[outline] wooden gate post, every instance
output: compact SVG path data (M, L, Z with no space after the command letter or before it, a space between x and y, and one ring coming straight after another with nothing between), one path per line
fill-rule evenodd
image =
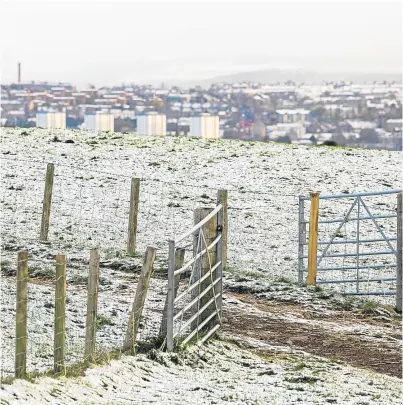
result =
M42 217L40 235L40 241L47 241L48 237L50 219L50 215L51 207L53 186L54 176L54 164L50 162L47 166L47 170L46 174L44 195Z
M138 209L139 205L140 185L140 178L132 178L131 183L130 206L128 232L127 253L131 255L136 253L136 237L137 231Z
M99 267L100 257L98 248L90 251L89 273L88 282L87 312L86 319L86 326L85 349L84 357L86 361L92 361L95 355L96 339L96 333L97 309L99 285Z
M167 322L168 298L168 294L167 294L163 312L162 320L160 330L160 334L161 336L165 336L167 331ZM181 248L177 248L175 252L175 270L179 269L183 266L185 254L185 249ZM175 299L176 298L179 286L180 279L180 275L178 275L174 277L174 288L173 299Z
M28 294L27 290L28 276L28 251L19 251L17 257L17 278L16 301L16 335L15 358L15 378L24 378L26 375L26 359L27 337L27 312Z
M396 278L397 282L396 283L396 306L397 312L402 313L402 276L403 278L402 271L402 238L403 240L402 233L402 193L400 192L397 196L397 265L396 270L397 268Z
M66 255L56 255L56 281L55 304L54 334L54 374L60 374L64 372L65 327L66 303Z
M194 244L193 248L194 254L196 254L203 250L215 240L217 236L217 216L214 216L210 221L197 230L194 236ZM202 256L200 268L200 274L196 274L197 278L191 281L195 282L196 281L210 271L210 267L214 266L217 261L217 244L210 251ZM194 210L194 225L196 225L211 213L215 209L211 208L198 208ZM198 324L204 321L215 310L214 301L192 324L192 330L196 328ZM210 286L212 282L216 280L216 275L213 274L211 278L209 277L200 284L199 288L195 288L192 293L193 298ZM199 306L201 309L210 299L214 297L214 292L217 293L218 289L217 283L215 288L213 288L200 299Z
M136 338L147 293L153 268L153 264L156 256L156 248L148 246L146 250L142 268L139 279L133 304L126 335L123 350L130 350L134 355L136 348Z
M316 285L317 267L317 258L318 236L318 228L319 206L319 197L320 193L312 193L311 196L310 219L309 226L309 235L308 258L308 270L307 285Z

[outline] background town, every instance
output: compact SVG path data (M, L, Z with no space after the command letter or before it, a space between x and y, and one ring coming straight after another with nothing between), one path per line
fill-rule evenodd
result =
M158 86L127 84L121 86L79 89L70 84L41 82L22 82L20 69L16 83L1 86L1 127L26 127L65 128L123 132L135 132L146 135L176 135L263 141L273 141L306 145L333 144L345 146L397 150L402 150L402 83L381 81L358 84L351 82L325 82L315 85L290 81L271 83L245 82L221 82L202 87L198 86L182 88L162 84Z

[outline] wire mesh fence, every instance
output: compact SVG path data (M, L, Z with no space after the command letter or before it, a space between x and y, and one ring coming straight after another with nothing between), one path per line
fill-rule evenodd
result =
M109 350L122 347L142 265L143 254L148 246L156 246L157 253L137 337L140 342L153 342L159 335L167 293L168 247L167 241L175 238L193 226L193 214L196 208L216 207L218 190L206 184L189 184L158 178L141 178L137 213L135 253L127 253L131 210L131 184L136 175L124 175L84 163L76 166L59 162L55 163L48 234L46 242L40 240L47 163L4 156L1 160L2 174L0 181L1 191L2 256L1 261L1 366L1 376L14 374L17 251L29 250L28 277L27 371L44 371L54 366L54 324L56 271L55 257L58 253L66 255L65 365L70 365L83 360L85 351L86 321L90 251L96 247L100 253L98 303L96 322L96 351ZM228 251L227 272L240 277L249 276L271 280L282 276L297 281L298 221L298 196L264 192L263 178L251 188L229 189L228 210ZM321 204L322 219L340 215L346 209L340 201L331 205ZM395 209L386 201L370 207L374 214ZM356 237L351 224L347 222L343 230L343 240ZM328 223L320 228L321 239L334 231L334 224ZM348 244L331 246L329 253L348 252ZM396 233L396 224L387 220L381 224L391 234ZM373 232L363 223L360 229L368 238L374 238ZM379 259L385 267L384 278L389 278L387 265L389 258L385 256ZM193 256L193 245L180 246L185 249L187 259ZM362 265L372 263L373 258L369 256L362 259ZM330 266L337 260L326 257L324 265ZM380 287L383 292L389 288L386 280ZM372 272L363 273L367 278L375 277ZM350 259L346 258L342 266L347 267ZM309 218L307 205L304 218Z

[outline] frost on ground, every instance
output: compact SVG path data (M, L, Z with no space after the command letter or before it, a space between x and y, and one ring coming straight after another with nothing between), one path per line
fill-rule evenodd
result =
M175 366L168 355L158 355L169 367L142 356L127 357L108 366L89 370L86 377L76 380L54 380L43 378L36 384L18 381L0 393L10 399L14 389L18 390L18 401L33 395L50 399L55 403L74 403L77 392L83 390L82 403L127 403L125 395L149 402L163 403L164 394L172 403L195 403L231 402L268 403L315 403L315 394L319 403L377 403L395 403L397 379L311 357L320 354L332 360L347 361L351 355L353 365L383 372L376 364L360 364L359 358L369 353L392 364L384 368L392 376L397 375L401 340L398 323L387 314L375 314L383 319L362 322L341 312L336 314L321 298L285 281L297 279L298 197L318 190L325 194L381 190L402 188L398 168L402 158L398 152L326 148L311 148L277 144L220 140L208 141L184 137L147 137L128 134L104 134L67 130L62 131L2 129L1 158L1 219L2 223L1 296L1 364L3 373L12 374L15 336L15 287L16 251L27 247L30 254L28 369L43 371L52 366L53 357L54 254L63 252L68 255L67 294L67 363L82 360L89 250L97 245L101 251L101 282L98 309L103 321L97 333L98 347L109 350L121 346L146 245L157 246L157 258L140 333L142 338L156 337L165 298L168 240L192 227L194 207L214 206L218 188L229 189L229 238L228 271L223 277L226 293L223 337L248 344L249 353L223 343L214 343L205 351L212 356L216 348L223 351L216 358L231 371L224 371L212 361L192 359ZM142 177L136 256L125 254L131 177ZM48 161L56 163L49 243L38 242L45 172ZM250 353L261 347L303 349L306 354L294 353L269 360ZM370 205L374 213L394 213L395 200L384 195ZM331 205L323 205L323 216L343 216L349 206L339 201ZM294 367L303 367L295 374L303 380L285 380ZM309 371L325 375L317 381L303 376ZM385 232L396 233L394 221L383 224ZM259 375L256 370L271 366L276 373ZM381 283L375 287L386 292L395 287L389 283ZM242 356L260 366L255 369L242 364ZM393 276L393 270L364 276ZM306 359L313 369L295 365ZM380 261L390 266L392 258L385 255ZM355 360L351 349L358 346L361 350ZM361 228L370 238L372 230L362 224ZM353 229L342 229L346 239ZM321 342L335 332L337 338ZM322 314L326 319L317 319L313 314ZM283 280L283 285L275 286L275 280ZM389 391L382 388L385 383L391 386ZM305 339L310 332L315 339ZM304 339L294 339L301 333Z
M379 375L368 371L360 370L334 362L306 355L302 352L277 352L270 355L258 352L252 353L229 343L218 341L214 341L201 348L193 347L181 354L172 354L152 352L147 356L126 357L112 362L108 366L89 369L84 377L73 379L61 378L57 380L43 377L32 383L25 381L16 381L11 385L6 385L0 392L2 404L148 404L266 404L362 404L401 404L401 381L397 378Z

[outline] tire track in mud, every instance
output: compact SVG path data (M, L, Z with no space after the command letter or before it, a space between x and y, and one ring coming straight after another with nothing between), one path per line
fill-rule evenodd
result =
M396 377L402 378L402 360L401 345L402 335L400 322L390 323L373 322L370 316L363 316L352 312L334 311L329 312L321 318L320 314L314 312L289 303L259 299L247 294L226 294L232 303L223 307L223 332L237 336L238 340L243 335L247 341L256 340L262 341L270 345L279 345L298 350L302 350L310 354L327 358L336 361L341 361L356 367L369 369L376 372Z

